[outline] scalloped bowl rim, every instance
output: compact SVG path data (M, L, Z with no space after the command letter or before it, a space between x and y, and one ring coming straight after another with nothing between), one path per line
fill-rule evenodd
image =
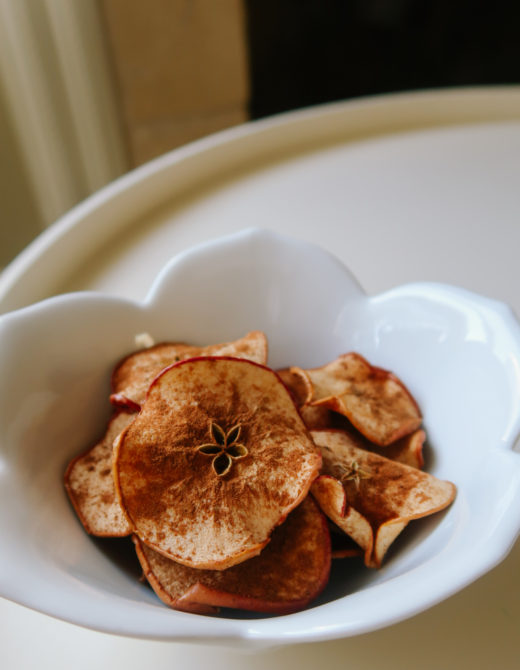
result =
M0 528L5 541L0 560L0 595L42 612L96 630L135 637L260 646L340 638L376 630L409 617L445 599L487 572L506 556L520 531L520 456L513 448L520 430L520 326L511 310L504 304L455 287L432 283L407 284L373 297L366 296L352 274L333 256L315 245L262 229L251 229L208 242L177 255L161 270L143 302L88 292L61 295L0 317L0 362L9 373L0 381L0 395L4 401L0 416L0 506L9 497L14 513L0 512ZM433 473L456 482L459 492L454 505L403 546L380 572L362 581L359 590L343 592L341 576L325 600L299 613L277 617L204 617L171 611L114 567L79 527L61 487L64 454L48 465L36 445L52 443L64 435L72 440L66 451L69 459L92 429L73 402L88 399L97 428L106 417L105 399L97 401L99 388L106 388L108 364L132 349L136 328L153 321L157 339L167 339L170 311L183 316L174 327L173 339L184 339L210 324L211 341L225 341L262 325L273 345L271 366L280 368L290 351L298 359L285 362L312 366L331 359L347 345L403 378L425 411L426 431L433 436ZM77 356L84 328L92 333L83 357ZM450 410L461 392L471 407L458 406L455 419ZM91 379L85 371L97 359L103 361ZM48 517L51 512L60 514L61 530L54 527ZM32 384L8 384L15 372ZM66 406L72 412L58 427L56 419ZM61 468L59 491L47 491ZM301 295L301 287L314 310L310 316ZM99 337L99 322L106 328L107 340ZM248 274L237 286L235 272ZM469 379L450 373L453 367ZM63 337L54 342L57 326ZM461 452L446 449L461 444ZM329 299L318 303L325 290ZM66 394L68 382L75 392ZM109 582L112 593L102 591ZM42 357L36 343L43 343ZM287 267L298 269L288 276Z

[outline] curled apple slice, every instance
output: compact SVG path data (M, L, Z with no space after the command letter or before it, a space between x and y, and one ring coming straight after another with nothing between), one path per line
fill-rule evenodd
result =
M108 537L122 537L130 534L131 528L117 498L112 475L113 445L115 439L134 419L136 415L120 412L114 415L109 422L105 434L101 440L86 452L73 459L68 465L64 478L66 491L77 514L87 532L93 535Z
M329 521L329 526L331 542L331 559L338 559L358 557L362 557L364 553L360 546L349 536L341 529L337 527L333 523Z
M298 408L304 422L309 430L316 430L336 427L337 417L343 418L346 423L347 420L331 410L324 406L318 406L306 404L307 399L312 393L312 385L306 374L299 368L285 368L276 371L290 392Z
M117 365L112 374L112 389L111 400L113 404L137 410L144 400L147 390L150 384L160 371L176 362L193 357L204 356L229 356L248 359L264 365L267 361L267 339L262 331L253 331L236 341L211 345L203 347L189 345L182 343L161 343L130 354Z
M384 447L380 447L363 436L344 415L331 410L324 404L306 404L313 395L313 385L307 373L300 368L295 367L278 370L278 374L291 393L306 425L311 430L338 429L344 430L349 433L358 447L374 451L391 459L420 469L424 466L423 447L426 437L424 430L418 429Z
M258 554L267 543L273 530L306 495L321 466L321 456L299 414L290 395L278 376L270 369L247 360L227 357L190 358L165 369L153 381L137 418L121 435L115 448L114 477L120 501L134 531L143 542L163 555L187 566L205 569L224 569Z
M426 432L422 429L418 429L411 433L385 447L379 447L372 445L368 448L375 452L390 459L421 470L424 466L423 448L426 438Z
M321 473L312 486L311 491L323 511L336 525L344 530L365 551L365 564L370 567L379 567L390 545L408 522L437 512L447 507L454 499L456 492L455 484L440 480L431 475L414 468L357 447L349 435L343 431L312 431L312 437L322 451L323 464Z
M416 402L404 385L393 373L371 365L358 353L348 353L319 368L305 370L291 369L307 379L309 391L304 404L315 406L323 406L345 415L354 426L368 439L378 445L385 446L418 429L421 423L421 414Z
M267 613L285 614L303 609L319 595L328 581L331 561L330 538L326 520L313 500L307 497L273 533L271 541L259 555L223 571L199 570L184 566L163 556L135 538L136 548L145 576L161 600L174 609L199 613L215 613L222 607Z
M300 368L283 368L276 371L279 376L290 392L297 406L300 407L305 404L307 400L312 393L312 384L306 375L300 374L301 370Z
M423 450L426 434L423 429L419 429L385 447L381 447L369 441L345 419L343 425L338 421L331 420L328 425L323 428L319 427L311 430L340 430L345 433L352 445L360 449L373 452L392 460L421 470L424 465Z

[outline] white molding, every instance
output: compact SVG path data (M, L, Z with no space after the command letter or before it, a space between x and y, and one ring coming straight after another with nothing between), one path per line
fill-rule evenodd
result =
M8 112L43 220L47 226L80 200L127 169L123 136L117 115L115 97L109 75L108 60L104 52L103 33L96 2L61 0L0 0L0 75L7 102Z

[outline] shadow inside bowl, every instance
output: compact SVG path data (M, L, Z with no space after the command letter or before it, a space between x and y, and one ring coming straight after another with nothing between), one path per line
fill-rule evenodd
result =
M99 551L111 561L120 570L127 576L132 578L138 581L142 580L143 572L137 557L133 541L129 538L112 538L92 537L93 542Z

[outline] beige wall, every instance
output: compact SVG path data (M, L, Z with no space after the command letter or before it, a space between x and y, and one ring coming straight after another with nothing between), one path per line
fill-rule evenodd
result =
M106 52L105 33L96 0L75 1L67 0L0 0L0 263L4 265L43 228L50 224L85 197L129 168L113 80L110 75L110 61Z
M30 185L6 109L4 93L0 86L0 268L5 265L43 228L43 222Z
M44 228L84 197L129 168L194 139L247 120L249 90L244 8L241 0L94 0L79 3L67 0L0 0L0 247L0 268L4 265Z
M249 91L244 11L241 0L107 0L100 0L100 6L105 18L107 32L133 164L139 164L181 144L246 120Z

